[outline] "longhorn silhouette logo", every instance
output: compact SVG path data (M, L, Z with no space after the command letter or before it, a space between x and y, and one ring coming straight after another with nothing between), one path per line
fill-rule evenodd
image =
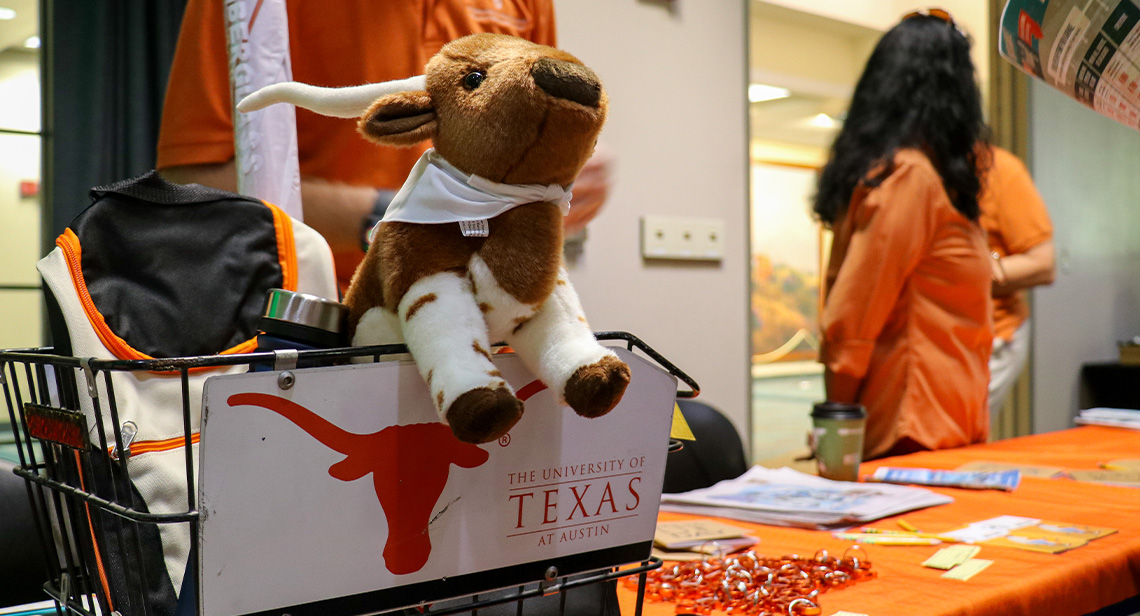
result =
M324 445L345 455L344 459L332 465L328 472L332 477L348 482L372 474L377 497L388 523L388 536L382 553L386 568L395 575L418 572L426 563L432 548L429 533L430 515L446 484L452 463L463 468L475 468L486 462L490 454L477 446L458 441L447 426L439 422L390 426L372 434L357 434L346 431L297 403L270 394L244 393L230 396L227 401L231 407L244 405L261 407L280 414Z

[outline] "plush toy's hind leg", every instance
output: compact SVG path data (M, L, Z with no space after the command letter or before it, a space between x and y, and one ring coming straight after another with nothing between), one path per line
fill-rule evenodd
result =
M398 344L404 342L400 328L400 323L396 314L382 307L374 307L365 312L356 327L351 344L358 346L365 346L391 344Z
M398 312L404 338L430 391L442 419L450 425L455 436L462 441L476 443L494 440L509 430L522 415L523 406L491 361L486 325L476 304L468 278L452 273L439 273L423 279L412 285L400 302Z
M400 344L404 342L401 330L399 317L393 312L383 307L378 306L370 309L363 314L356 326L351 342L355 346L368 346L377 345ZM353 363L369 363L375 361L395 361L408 359L409 355L402 353L381 355L376 358L369 356L362 356L353 358Z
M507 340L528 366L542 381L555 390L557 396L582 416L597 417L610 411L620 400L630 380L629 368L614 353L597 342L586 321L578 298L562 269L553 293L542 305L532 318L518 325Z

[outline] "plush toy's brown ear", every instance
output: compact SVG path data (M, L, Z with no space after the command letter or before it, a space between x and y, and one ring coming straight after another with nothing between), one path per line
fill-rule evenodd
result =
M357 128L360 133L370 140L385 145L410 146L431 138L436 128L436 114L430 95L425 91L415 91L398 93L378 98L358 120Z

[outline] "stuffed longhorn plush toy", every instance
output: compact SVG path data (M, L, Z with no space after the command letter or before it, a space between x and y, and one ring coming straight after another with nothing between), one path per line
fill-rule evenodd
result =
M406 342L442 418L461 441L480 443L498 439L520 419L524 406L490 360L491 342L506 341L533 372L579 415L597 418L618 404L631 377L627 365L595 340L562 265L563 217L569 208L572 182L592 152L606 115L607 99L597 75L568 53L506 35L476 34L452 41L428 62L425 76L352 88L327 89L296 83L275 84L250 95L237 108L248 111L284 101L333 117L358 117L358 132L380 145L411 146L431 138L434 146L420 158L376 229L369 249L346 294L353 345Z

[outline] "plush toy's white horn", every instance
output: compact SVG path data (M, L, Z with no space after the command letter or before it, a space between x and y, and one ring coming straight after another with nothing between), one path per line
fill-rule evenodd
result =
M237 106L238 111L245 113L258 110L273 104L284 102L293 104L327 116L346 118L353 118L361 116L375 100L386 95L400 92L426 90L426 78L422 75L400 80L396 80L351 87L329 88L314 86L297 82L283 82L269 85L254 92L242 99Z

